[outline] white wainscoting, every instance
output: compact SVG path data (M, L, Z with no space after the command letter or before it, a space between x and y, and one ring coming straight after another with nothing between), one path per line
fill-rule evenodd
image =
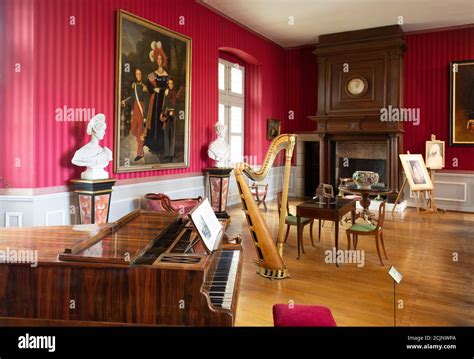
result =
M59 193L35 195L0 195L0 226L5 226L6 224L16 222L24 226L62 225L77 224L79 218L77 202L77 196L72 192L59 192ZM112 199L109 220L114 221L133 210L139 208L145 208L144 194L162 192L168 194L171 198L192 197L202 196L204 191L204 176L195 176L190 177L157 181L113 186ZM19 215L20 220L12 219L12 214Z
M455 211L474 212L474 174L470 173L456 172L457 173L450 172L448 173L438 172L435 174L434 187L434 197L438 208ZM405 193L405 197L408 201L408 205L412 207L416 207L416 204L413 193L406 187Z
M59 192L59 193L35 195L0 195L0 226L22 226L65 225L78 223L77 198L73 192ZM205 175L156 181L113 186L112 201L109 221L114 221L133 210L139 208L145 208L144 194L162 192L167 194L172 198L183 198L203 196L208 183ZM455 211L474 212L474 173L446 173L438 172L435 179L435 197L438 207ZM284 167L273 167L265 181L269 186L267 200L272 200L277 192L282 191ZM290 177L289 196L300 196L301 189L297 182L301 180L301 169L297 167L292 167ZM228 205L240 203L240 199L234 177L231 174ZM414 207L415 202L407 187L404 198L408 200L408 205Z
M0 226L27 226L62 225L77 224L79 220L77 197L73 192L58 192L58 193L35 195L0 195ZM173 198L186 198L203 196L207 185L206 175L172 179L113 186L112 198L109 221L115 221L136 208L146 208L144 197L146 193L164 193ZM273 167L270 172L266 181L269 185L269 191L267 199L271 200L282 187L284 167ZM240 199L234 177L231 174L228 205L240 203ZM292 168L290 180L290 195L294 195L292 190L294 181L294 169Z
M268 201L273 199L278 192L282 191L283 185L284 167L280 166L281 167L274 167L270 170L268 175L263 184L268 184L268 192L266 200ZM231 182L229 190L228 205L233 205L241 202L240 197L237 186L234 176L231 176ZM295 170L293 166L290 173L289 196L294 196ZM244 176L249 187L253 182Z
M56 210L48 211L45 214L45 224L46 226L53 225L65 225L66 223L66 210L64 209L60 209Z
M21 227L22 225L22 217L23 217L21 212L6 212L5 215L5 227Z

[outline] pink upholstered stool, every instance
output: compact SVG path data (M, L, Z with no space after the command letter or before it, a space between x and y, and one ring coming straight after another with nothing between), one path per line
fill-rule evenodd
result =
M300 305L295 305L291 308L286 304L275 304L273 307L273 311L274 327L336 327L337 325L329 308L322 306Z

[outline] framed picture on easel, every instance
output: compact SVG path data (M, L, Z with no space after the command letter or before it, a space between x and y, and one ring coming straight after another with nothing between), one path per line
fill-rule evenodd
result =
M407 179L410 186L411 190L418 191L433 190L433 185L429 174L422 156L421 154L400 154L399 156Z
M426 161L426 167L432 170L441 169L445 167L445 141L436 140L434 135L432 135L431 141L426 141L426 151L425 155Z
M410 154L409 152L406 154L401 154L399 155L406 177L401 187L393 208L391 213L394 213L397 204L399 203L400 197L407 183L410 185L410 195L415 198L417 212L432 213L438 213L438 209L436 206L434 198L434 187L432 179L421 154ZM424 207L420 207L419 200L420 198ZM432 136L432 140L435 140L434 136Z

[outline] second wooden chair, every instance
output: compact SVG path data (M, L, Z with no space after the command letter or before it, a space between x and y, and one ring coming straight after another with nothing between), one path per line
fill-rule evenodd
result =
M284 241L286 243L287 241L291 225L292 226L297 226L297 217L291 214L289 209L289 205L287 201L287 215L285 219L285 223L287 227L286 233ZM314 246L313 235L313 227L314 221L312 218L308 218L302 217L300 221L301 225L301 230L303 230L306 225L310 224L310 237L312 245ZM278 212L280 216L281 211L282 199L282 191L277 194L278 208ZM304 248L302 244L302 249L304 254Z
M385 202L381 202L379 207L379 211L378 218L375 225L368 223L356 223L346 230L347 239L348 243L348 250L351 246L351 235L353 236L352 240L353 242L354 250L357 249L358 237L364 235L374 235L376 247L379 259L382 266L384 266L381 255L379 241L382 246L383 252L386 259L388 259L385 248L383 238L383 226L385 215Z

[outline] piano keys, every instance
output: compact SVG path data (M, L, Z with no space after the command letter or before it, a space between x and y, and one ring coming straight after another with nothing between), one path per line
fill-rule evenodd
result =
M190 221L173 214L136 210L113 224L95 225L17 228L0 228L0 249L37 251L38 262L36 267L23 263L0 263L0 325L168 325L191 326L232 326L235 320L242 269L242 249L240 244L231 244L225 235L221 238L218 249L210 253L206 251Z
M220 253L218 261L217 268L211 280L206 284L211 302L214 306L227 309L231 308L232 301L237 275L240 256L240 251L236 250L225 250Z

